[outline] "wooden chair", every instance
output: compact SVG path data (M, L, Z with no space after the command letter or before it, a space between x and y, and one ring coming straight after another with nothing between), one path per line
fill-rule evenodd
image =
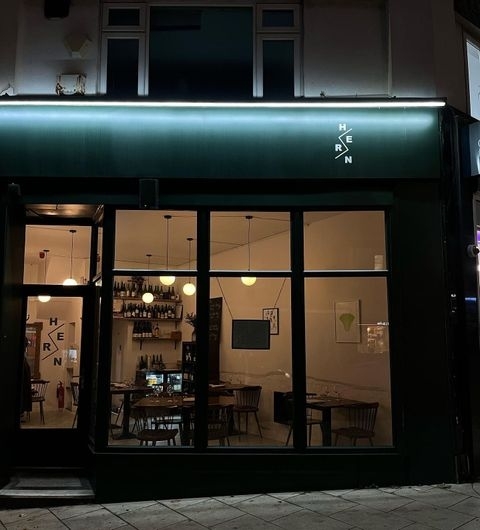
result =
M174 414L173 407L133 407L132 410L137 410L139 417L144 416L140 423L143 427L136 435L141 445L149 445L156 446L157 442L167 442L167 445L176 445L175 439L179 432L179 428L172 428L172 424L169 420Z
M351 440L354 447L359 439L368 439L372 447L373 445L373 438L375 435L375 425L379 402L372 402L370 403L366 403L354 404L347 407L348 425L345 427L336 428L331 430L335 435L334 445L337 445L338 438L341 436L345 437Z
M46 392L48 387L49 381L40 379L35 379L31 381L32 395L32 404L37 403L39 404L40 414L40 419L43 425L45 423L44 408L44 404L46 397Z
M209 441L219 440L219 444L224 447L225 443L230 447L229 433L233 410L233 404L226 405L224 404L209 404L208 407L207 419L208 437Z
M260 386L254 386L236 390L234 392L235 399L235 403L233 407L233 413L237 415L238 430L239 436L241 433L241 416L245 414L245 433L248 434L248 419L250 414L254 415L257 425L260 437L263 437L257 413L259 409L259 403L262 387Z
M324 424L322 420L323 419L313 416L311 409L307 408L306 411L306 425L308 428L308 445L311 446L312 432L313 426L318 425L321 430L323 436ZM293 430L294 416L294 403L293 398L287 398L286 403L287 418L287 422L290 426L285 446L288 445Z
M72 404L75 408L75 413L72 424L72 428L74 428L76 424L77 420L78 413L79 397L79 383L77 382L71 382L70 385L71 390L72 394Z

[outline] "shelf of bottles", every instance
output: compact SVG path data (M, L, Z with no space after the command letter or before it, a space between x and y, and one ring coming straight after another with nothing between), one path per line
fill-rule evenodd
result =
M195 393L195 376L196 354L196 342L182 342L182 391L185 393Z
M180 299L179 293L175 289L173 285L169 286L157 285L152 286L142 277L133 277L128 281L115 280L113 287L113 298L130 299L141 299L144 293L149 292L153 294L153 301L167 301L179 303Z

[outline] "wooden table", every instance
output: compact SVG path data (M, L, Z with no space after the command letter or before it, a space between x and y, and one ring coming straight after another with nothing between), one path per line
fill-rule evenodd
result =
M193 396L173 395L169 396L146 396L137 401L133 407L141 407L146 409L151 408L161 408L178 407L181 411L182 418L181 445L190 445L191 441L191 415L195 406L195 400ZM234 398L230 396L217 395L208 397L208 405L214 404L229 405L234 404Z
M318 395L320 396L312 396L307 398L306 407L314 410L318 410L322 412L323 431L323 446L332 446L331 423L332 409L339 408L345 408L351 405L362 403L361 401L337 397Z
M145 394L153 391L151 388L143 386L116 384L112 384L110 387L111 394L123 394L123 409L122 432L115 439L123 439L136 438L135 434L130 432L131 398L132 394Z

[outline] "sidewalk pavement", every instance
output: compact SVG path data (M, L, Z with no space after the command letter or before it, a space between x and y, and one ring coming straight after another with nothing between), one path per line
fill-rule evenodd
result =
M21 509L0 509L0 528L20 530L52 530L68 528L74 530L134 529L141 530L200 530L204 529L227 530L276 530L280 529L297 530L433 530L480 530L480 482L473 483L343 490L314 491L227 496L104 504L81 504Z

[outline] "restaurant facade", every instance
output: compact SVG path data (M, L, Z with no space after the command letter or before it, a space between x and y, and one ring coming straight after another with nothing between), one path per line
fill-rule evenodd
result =
M2 446L0 480L5 485L18 468L78 469L90 480L98 502L285 491L473 481L480 467L478 364L478 245L477 166L478 128L475 120L440 97L313 97L300 82L291 97L215 98L169 99L162 93L122 98L106 83L106 93L8 95L0 98L1 251L0 324ZM361 437L347 436L356 412L367 407L374 412ZM258 389L252 416L242 416L237 395ZM24 360L33 383L46 382L45 393L32 385L32 405L25 405ZM210 414L221 407L228 411L221 434ZM165 17L169 28L177 19L169 12ZM154 445L142 443L160 434Z

